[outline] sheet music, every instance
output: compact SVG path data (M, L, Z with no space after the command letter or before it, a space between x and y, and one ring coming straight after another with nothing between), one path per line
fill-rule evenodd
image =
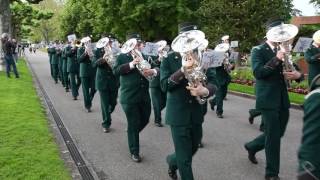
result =
M155 44L157 43L147 42L143 50L142 51L143 54L149 56L158 56L158 51L159 45Z
M208 50L203 53L202 58L201 64L202 68L207 69L213 67L218 67L222 66L223 61L225 57L225 52L216 51L212 50Z

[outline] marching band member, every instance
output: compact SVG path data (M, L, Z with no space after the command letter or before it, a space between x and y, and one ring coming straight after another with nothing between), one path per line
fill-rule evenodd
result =
M127 126L128 144L131 155L131 159L135 162L141 162L139 143L139 134L146 126L148 124L151 112L151 105L149 91L149 81L145 79L156 75L157 71L154 69L143 69L142 72L138 69L145 58L141 53L143 47L143 43L141 43L141 39L139 34L134 34L134 33L127 36L128 42L134 42L130 44L125 43L122 47L122 52L117 58L114 68L114 72L116 76L120 76L120 103L125 113L127 120L128 125ZM127 49L126 47L131 47Z
M216 93L216 96L211 100L209 102L211 106L211 108L213 111L216 104L217 106L216 113L218 118L223 118L223 101L225 98L227 94L228 88L228 86L231 81L230 70L232 70L234 68L234 64L230 64L230 62L226 62L227 64L222 65L224 66L217 67L215 68L217 80L218 89ZM229 37L228 35L221 37L222 43L222 44L226 44L228 46L227 55L228 56L226 60L229 61L229 54L230 56L229 48L230 46L229 41Z
M254 164L258 164L255 154L264 149L266 154L266 165L265 180L279 180L280 150L281 138L284 134L289 117L289 110L290 104L286 84L286 79L289 80L299 79L304 76L299 72L294 70L291 72L284 72L283 67L283 60L285 57L285 52L281 50L277 51L276 48L278 45L272 36L270 37L267 32L267 40L264 44L254 47L251 52L252 64L253 73L256 79L256 108L260 110L262 114L262 120L265 125L264 133L253 140L245 144L245 148L248 152L248 159ZM274 28L274 27L282 25L283 21L279 20L269 21L267 26L268 32ZM290 39L294 37L295 33Z
M320 76L319 74L310 82L310 93L305 97L305 101L303 107L304 111L303 122L302 138L301 145L298 152L299 167L299 171L298 180L320 180L320 158L319 154L320 150L320 115L319 111L320 107Z
M97 66L97 70L95 84L96 89L99 91L103 123L102 122L103 131L106 133L109 133L112 120L111 118L111 114L114 110L117 103L118 92L119 82L117 77L113 74L112 69L114 63L116 59L112 51L112 44L115 39L111 34L109 36L98 41L97 46L96 44L97 49L95 52L95 56L94 65Z
M69 80L67 70L67 58L68 60L67 52L67 50L68 52L71 47L70 46L70 42L68 42L63 48L61 56L62 60L62 83L64 87L66 92L70 91L69 90Z
M162 121L161 115L161 111L165 108L166 102L166 93L165 93L161 90L160 81L160 73L152 80L151 80L149 85L150 87L151 96L153 111L154 109L154 115L155 117L154 122L157 127L161 127L163 126L161 121ZM167 43L165 42L167 41L161 40L163 41L158 41L157 44L159 44L159 50L158 48L159 53L158 56L154 57L152 57L152 64L151 64L153 68L160 68L160 65L162 61L165 57L167 52L164 49Z
M169 167L168 174L173 179L177 179L176 169L177 171L178 169L182 180L194 180L191 166L192 162L192 157L196 152L202 137L203 110L203 106L197 101L195 97L208 97L213 95L216 89L214 85L215 77L215 72L208 69L206 74L208 83L205 87L200 83L195 87L188 86L188 82L183 72L188 72L196 63L194 59L187 61L182 64L182 58L180 53L172 52L162 61L160 69L160 76L161 88L167 93L166 116L165 114L166 123L170 125L174 146L175 152L167 156L167 162ZM197 26L190 23L184 23L179 26L179 32L182 33L197 29Z
M95 70L96 70L92 65L93 55L93 51L90 46L91 46L91 39L90 37L87 37L83 38L81 43L83 44L77 51L77 58L80 65L80 75L82 86L83 95L84 101L84 105L87 110L87 112L91 112L92 102L94 95L96 91L95 86L95 74L96 74Z
M51 58L50 64L51 62L52 72L53 78L56 84L58 83L58 71L59 73L58 64L58 59L59 61L57 54L57 42L55 42L54 45L48 48L48 52Z
M79 88L81 84L81 81L79 72L80 66L77 54L79 48L81 43L79 40L75 40L74 44L70 47L68 49L67 67L67 74L68 76L66 80L68 84L68 85L66 88L70 86L72 94L73 99L76 100L79 95Z
M309 69L308 76L308 81L309 85L316 75L320 74L320 30L319 30L315 32L313 36L313 42L310 48L307 49L304 55L306 60L308 64L308 71Z

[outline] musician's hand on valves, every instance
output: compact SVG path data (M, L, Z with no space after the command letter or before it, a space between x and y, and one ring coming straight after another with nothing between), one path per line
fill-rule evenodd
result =
M283 61L285 54L285 52L283 51L278 51L276 56L279 60Z
M293 71L291 72L283 72L283 74L285 78L285 79L290 80L295 80L300 78L301 77L301 73L298 71Z
M132 62L133 65L135 65L139 63L140 61L140 59L139 58L135 58Z
M143 71L143 75L147 77L153 76L155 73L154 69L144 69Z
M205 97L209 95L209 90L205 87L201 84L203 83L199 83L196 87L188 86L186 87L190 92L192 96L200 96Z

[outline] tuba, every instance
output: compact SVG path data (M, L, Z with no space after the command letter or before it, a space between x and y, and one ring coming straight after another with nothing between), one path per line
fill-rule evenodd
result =
M291 53L291 41L298 33L298 27L294 25L290 24L283 24L282 22L282 24L271 28L267 33L267 39L273 42L274 42L278 43L277 48L278 51L280 51L284 52L283 65L283 70L287 72L295 71L295 69L293 65ZM288 80L287 83L288 87L290 87L290 83Z
M205 42L205 35L202 31L196 30L192 30L190 31L184 32L178 35L173 41L171 45L172 49L176 52L180 53L180 54L182 58L182 64L186 63L189 61L193 61L193 64L189 71L185 69L184 72L183 70L185 77L188 81L189 86L191 86L195 87L200 83L204 85L206 84L207 78L205 74L204 70L201 66L202 55L202 51L206 48ZM199 97L195 97L199 103L199 104L203 104L206 102L206 98Z
M93 50L91 46L92 46L91 43L91 38L87 36L88 37L85 37L81 39L81 43L83 43L85 48L85 52L90 58L91 60L94 55Z
M125 53L123 54L129 53L133 56L133 60L134 59L138 58L140 63L136 64L136 67L143 76L143 72L146 69L151 69L151 64L149 63L150 59L148 59L148 61L143 58L142 54L139 50L135 49L136 46L138 42L137 43L137 39L134 38L130 39L124 43L121 49L121 53ZM151 81L154 77L150 76L146 77L147 76L144 76L147 80Z

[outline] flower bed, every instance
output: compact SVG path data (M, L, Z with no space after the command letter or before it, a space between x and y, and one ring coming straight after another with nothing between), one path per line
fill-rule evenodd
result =
M251 86L254 86L255 82L255 79L252 73L251 68L247 67L241 67L237 69L233 71L232 70L231 76L232 80L231 80L233 83ZM299 83L298 83L294 81L291 82L289 87L288 90L290 92L301 94L307 94L308 92L308 85L307 80L305 80Z

